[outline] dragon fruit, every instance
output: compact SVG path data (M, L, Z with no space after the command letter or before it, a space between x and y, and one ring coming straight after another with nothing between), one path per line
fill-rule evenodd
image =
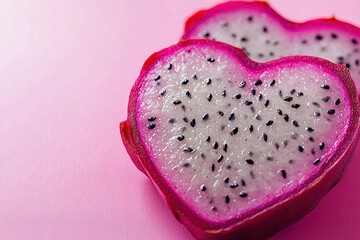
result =
M269 236L300 218L313 208L324 194L337 182L356 143L359 126L359 105L355 86L346 67L319 58L292 56L266 63L258 63L251 61L243 51L223 43L207 40L187 40L154 54L146 62L130 94L127 120L120 124L120 131L125 146L134 164L151 179L177 219L183 223L197 239L259 239Z
M215 40L227 43L243 49L253 60L260 62L264 62L285 56L292 55L302 55L315 56L323 58L339 64L344 64L349 68L352 77L356 83L358 92L360 93L360 29L347 23L336 20L335 18L314 20L303 23L294 23L282 17L276 12L265 2L228 2L214 7L208 10L200 11L189 18L186 24L185 31L183 39L193 39L203 38Z

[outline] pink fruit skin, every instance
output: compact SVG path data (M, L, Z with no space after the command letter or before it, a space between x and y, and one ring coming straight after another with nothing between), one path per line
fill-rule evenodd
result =
M183 40L192 39L193 34L196 29L196 27L206 21L213 16L219 13L228 12L233 12L237 9L252 9L257 10L264 13L284 27L284 28L294 32L299 31L304 31L312 29L325 29L335 30L346 33L353 37L360 39L360 28L357 27L346 22L340 21L334 17L326 19L316 19L304 22L293 22L288 20L283 17L273 9L271 7L267 2L263 1L253 1L249 2L239 1L231 1L216 6L207 10L203 10L198 12L193 15L186 21L184 33L181 39ZM358 93L360 99L360 77L353 77L354 80L357 86Z
M198 239L230 239L264 239L274 234L283 228L295 222L305 215L314 208L323 196L339 181L356 145L359 134L359 126L360 108L355 85L349 74L349 72L345 66L332 63L322 59L313 57L287 57L266 63L257 63L250 60L243 51L236 49L226 44L218 43L207 40L187 40L169 48L153 54L145 63L138 79L135 83L130 93L128 109L128 119L120 124L120 133L126 149L135 165L150 178L176 218L185 225L192 234ZM351 118L349 125L349 130L344 139L340 149L334 153L333 157L329 161L330 165L324 170L318 178L307 186L301 191L296 193L251 217L244 219L234 219L224 222L212 222L206 219L200 217L176 195L176 194L163 180L160 173L153 164L152 161L142 143L137 131L135 114L136 115L137 94L143 80L142 76L159 57L169 54L173 49L192 44L214 44L221 49L237 56L242 63L251 69L258 71L268 67L275 66L279 63L290 63L305 60L305 61L320 64L342 79L349 92L349 100L352 106Z

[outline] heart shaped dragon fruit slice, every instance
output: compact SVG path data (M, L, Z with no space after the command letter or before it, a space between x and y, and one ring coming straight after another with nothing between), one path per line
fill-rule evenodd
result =
M303 216L315 206L318 201L338 180L355 145L359 126L359 105L355 87L345 66L337 65L322 59L311 57L289 57L267 63L256 63L250 60L243 51L226 44L207 40L188 40L156 53L147 60L131 92L127 120L120 125L122 138L129 154L137 167L151 179L177 218L199 239L259 239L270 235Z
M285 56L292 55L303 55L318 56L339 64L344 64L348 67L360 93L360 29L347 23L336 20L335 18L314 20L303 23L294 23L282 17L276 12L265 2L230 2L218 5L211 9L199 12L189 18L186 24L185 31L182 39L193 39L204 38L216 40L230 44L243 49L254 60L260 62L264 62Z

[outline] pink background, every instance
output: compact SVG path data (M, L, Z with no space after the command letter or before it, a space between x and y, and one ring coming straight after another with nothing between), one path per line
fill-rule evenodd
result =
M177 42L182 32L185 19L199 8L212 6L220 1L210 0L197 1L171 0L122 0L118 1L92 0L43 1L39 0L1 0L0 8L0 239L193 239L183 226L175 220L147 178L135 168L125 151L118 132L118 122L126 118L127 97L145 59L153 52ZM298 222L274 236L272 240L289 239L360 239L360 175L360 145L341 182L326 196L316 209ZM271 4L285 16L298 21L316 17L335 15L360 26L360 2L356 0L308 0L288 1L272 0Z

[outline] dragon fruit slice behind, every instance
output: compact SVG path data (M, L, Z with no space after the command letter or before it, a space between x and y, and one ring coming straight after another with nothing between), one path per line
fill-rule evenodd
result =
M147 60L131 92L127 120L121 123L120 128L124 144L136 166L150 178L174 214L197 239L259 239L269 236L300 218L313 208L322 196L337 182L356 143L359 125L359 105L355 87L345 66L335 64L315 57L288 57L267 63L257 63L250 60L243 51L226 44L207 40L188 40L156 53Z
M270 7L268 3L255 1L253 2L245 2L240 1L221 4L210 9L198 12L188 19L182 39L210 39L224 42L243 49L253 60L260 62L264 62L282 57L282 56L297 55L317 56L339 64L344 64L348 67L357 86L357 89L360 93L360 29L350 24L336 20L335 18L313 20L302 23L298 23L292 22L282 17Z

